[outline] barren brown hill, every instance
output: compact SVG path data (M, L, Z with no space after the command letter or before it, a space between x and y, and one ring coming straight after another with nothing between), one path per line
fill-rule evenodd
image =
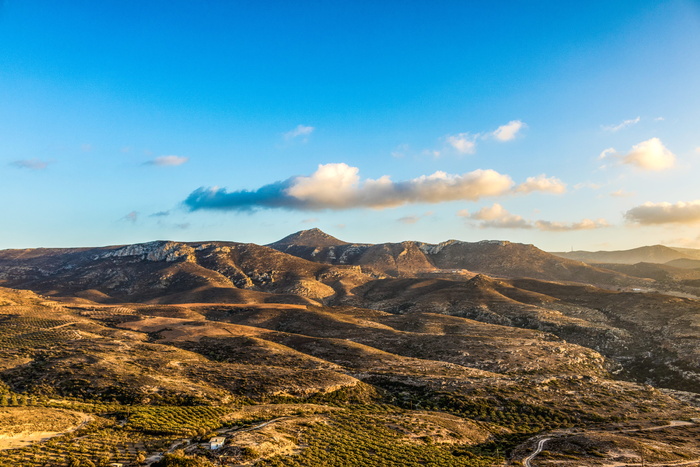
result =
M579 261L568 260L545 252L533 246L503 241L485 241L473 243L451 240L438 244L429 244L411 241L380 244L351 244L343 242L328 245L319 230L300 232L268 246L311 261L339 265L360 265L365 271L397 277L413 277L421 273L472 272L508 278L519 277L613 285L630 285L641 281L620 273L590 266ZM320 237L318 243L305 239ZM293 242L298 240L303 243L297 245Z
M588 263L605 263L628 264L634 264L642 262L663 264L673 260L686 258L693 259L700 259L698 250L667 247L663 245L654 245L652 246L646 246L628 250L608 251L598 251L594 252L586 251L556 252L552 252L552 254L561 257L581 261Z
M338 294L343 295L350 289L368 279L359 269L347 266L329 266L308 261L259 245L224 242L184 243L159 241L125 246L84 249L60 249L10 250L0 251L0 283L10 287L24 288L51 295L83 296L91 300L105 302L161 300L170 301L201 301L210 296L216 301L232 301L247 300L241 291L272 293L278 294L277 300L283 300L286 293L291 301L299 303L299 297L319 302Z

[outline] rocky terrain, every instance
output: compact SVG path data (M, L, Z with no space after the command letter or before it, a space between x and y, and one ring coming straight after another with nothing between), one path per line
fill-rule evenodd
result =
M65 434L53 433L51 440L0 451L0 465L97 465L118 462L136 465L508 465L522 465L548 437L529 465L610 465L646 456L657 464L700 460L696 441L700 382L700 301L672 287L695 279L693 270L663 265L663 269L621 264L592 266L516 243L447 241L436 245L414 242L374 245L347 243L314 229L297 233L267 246L229 242L180 243L163 241L103 248L0 250L0 358L0 406L13 408L12 416L38 421L40 410L59 410L90 423ZM227 441L216 455L202 443L219 433ZM26 434L51 431L37 426Z

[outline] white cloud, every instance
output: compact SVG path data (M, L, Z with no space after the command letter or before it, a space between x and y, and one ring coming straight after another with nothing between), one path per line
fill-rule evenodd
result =
M376 179L361 179L358 168L342 163L320 165L315 172L308 176L298 176L263 186L255 190L240 190L229 192L225 189L215 187L207 188L203 187L193 191L183 203L192 210L213 209L244 211L259 208L281 208L295 210L308 210L370 208L380 209L415 203L436 203L460 200L476 201L482 198L512 194L514 183L510 176L491 170L476 170L462 174L449 174L440 171L405 181L394 181L386 175ZM519 192L540 190L547 191L552 189L546 186L531 186Z
M481 169L462 174L448 174L441 171L404 181L394 181L387 175L374 179L361 179L358 168L342 163L321 164L312 175L294 177L266 185L254 190L240 190L229 192L225 189L216 187L207 188L202 187L192 192L184 202L191 210L212 209L243 211L261 208L279 208L295 210L308 210L369 208L380 209L418 203L439 203L459 200L476 201L482 198L540 191L554 193L562 193L565 185L555 178L548 178L543 175L530 178L513 190L515 184L510 176L491 170Z
M492 207L485 207L470 216L473 219L483 221L479 224L481 228L508 228L529 229L533 227L530 223L520 216L511 214L499 204L495 203Z
M409 203L433 203L456 200L477 200L483 197L505 194L513 185L512 178L492 170L478 170L461 175L453 175L438 171L431 175L400 182L393 182L388 175L375 179L360 180L358 168L340 163L321 165L315 173L307 177L296 177L290 187L285 190L286 195L318 209L345 209L359 206L378 208L391 207Z
M631 151L626 154L620 154L613 148L608 148L601 152L598 159L614 158L619 159L621 163L635 166L643 170L656 171L668 169L675 165L676 157L672 152L665 147L659 138L653 138L639 143L633 146Z
M509 141L513 139L517 136L518 132L526 126L522 121L518 120L513 120L504 125L498 127L492 134L497 140L502 141Z
M655 203L648 202L627 211L624 216L628 221L644 225L663 224L691 224L700 222L700 200L686 202L680 202L673 204L667 202Z
M622 163L633 165L644 170L650 170L654 171L667 169L675 166L676 157L672 152L665 147L659 138L652 138L633 146L631 151L622 158Z
M598 159L598 160L602 160L617 154L617 151L613 148L611 147L604 150L599 154Z
M502 205L496 203L489 207L485 207L472 214L465 210L459 211L456 215L478 221L478 227L483 228L531 229L536 229L544 231L563 231L586 230L608 227L610 225L603 219L594 220L584 219L579 222L568 223L547 221L543 220L531 221L525 219L521 216L513 214L507 211Z
M153 165L161 167L172 166L178 166L184 164L190 159L187 157L172 155L167 155L165 156L160 156L146 163L148 165Z
M460 133L456 135L447 136L446 140L450 146L457 150L460 154L474 154L476 150L476 143L475 141L478 135L472 135L468 133Z
M285 139L290 140L299 137L304 137L304 139L312 134L316 127L302 125L300 124L292 130L284 134Z
M614 125L602 126L603 130L611 132L616 132L623 129L636 124L642 119L639 116L634 119L625 120L618 124Z
M535 191L539 191L548 193L559 194L566 192L566 184L554 177L547 177L544 173L535 177L528 177L525 182L517 186L514 191L517 193L530 193Z

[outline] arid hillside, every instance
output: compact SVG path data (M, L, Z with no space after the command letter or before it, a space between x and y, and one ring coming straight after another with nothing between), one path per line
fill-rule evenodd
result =
M6 414L30 442L0 451L0 465L69 466L114 462L151 465L319 465L419 465L472 466L521 465L546 434L550 443L539 459L554 465L595 465L596 459L632 459L640 450L662 463L700 459L693 445L700 393L700 301L692 297L659 293L672 282L694 281L693 271L671 267L615 265L603 269L550 255L532 246L504 242L354 245L315 230L296 233L268 247L230 242L179 243L161 242L100 248L12 250L0 251L0 405L14 408ZM37 423L42 409L66 415L65 434ZM203 443L219 433L227 442L216 456ZM660 445L672 446L666 455L652 453Z

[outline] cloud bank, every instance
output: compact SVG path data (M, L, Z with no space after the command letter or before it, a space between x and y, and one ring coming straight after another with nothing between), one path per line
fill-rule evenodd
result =
M680 202L673 204L665 202L657 203L648 202L642 205L633 208L627 211L624 216L628 221L644 225L665 224L691 224L700 222L700 200L686 202Z
M361 179L358 168L342 163L321 164L313 175L294 177L263 186L255 190L239 190L230 192L223 188L213 187L201 187L190 194L183 204L192 211L203 209L238 211L249 211L261 208L277 208L307 211L365 208L381 209L416 203L436 203L459 200L476 201L482 198L517 193L528 193L533 191L560 192L551 188L561 182L555 179L548 179L542 175L513 189L515 184L510 176L491 170L477 170L463 174L448 174L441 171L404 181L392 181L388 175L375 179Z
M530 221L525 219L521 216L513 214L509 212L499 204L495 203L492 207L485 207L473 214L471 214L466 211L458 211L459 216L478 221L479 228L531 229L535 229L543 231L565 231L588 230L607 227L610 225L603 219L594 220L588 219L584 219L579 222L568 223L548 221L544 220Z

